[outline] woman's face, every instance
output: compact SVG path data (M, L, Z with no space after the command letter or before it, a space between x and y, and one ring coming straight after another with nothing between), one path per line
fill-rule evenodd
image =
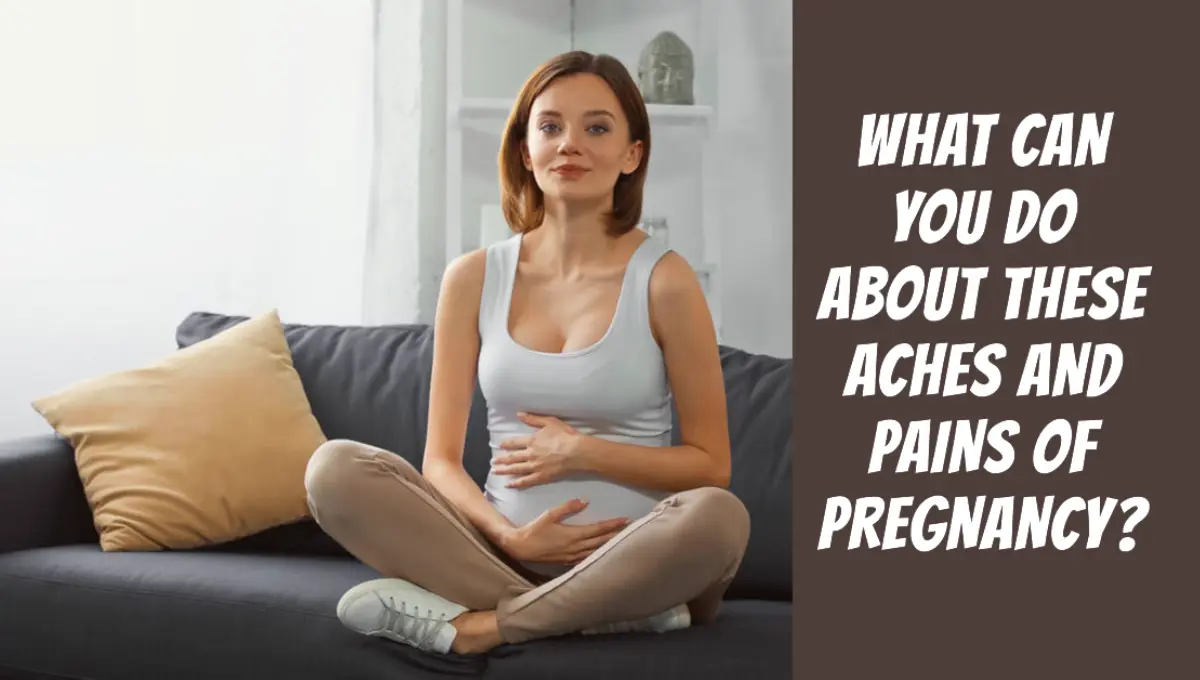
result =
M635 171L641 159L641 143L630 141L628 124L616 95L601 77L591 74L575 74L556 79L533 102L528 130L523 150L525 166L533 172L536 181L547 200L576 201L610 201L618 176Z

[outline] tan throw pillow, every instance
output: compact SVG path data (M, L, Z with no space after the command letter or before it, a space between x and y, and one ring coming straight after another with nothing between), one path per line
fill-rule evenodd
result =
M309 458L325 439L296 372L277 310L241 323L148 366L89 379L33 402L33 406L75 449L76 463L104 551L141 551L194 548L240 538L308 517L304 476Z

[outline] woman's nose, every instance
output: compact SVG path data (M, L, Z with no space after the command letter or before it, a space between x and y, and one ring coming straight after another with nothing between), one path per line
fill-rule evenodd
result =
M576 137L576 133L569 130L562 135L558 150L559 154L575 154L579 152L579 146Z

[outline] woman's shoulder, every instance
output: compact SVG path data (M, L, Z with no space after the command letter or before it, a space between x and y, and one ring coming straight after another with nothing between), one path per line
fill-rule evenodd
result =
M667 339L701 333L711 327L712 319L707 300L698 275L686 258L673 250L667 250L657 261L651 273L648 288L648 298L650 322L654 334L660 345Z
M686 258L674 250L663 248L654 259L649 278L649 295L665 303L681 295L687 295L701 289L699 278L695 271Z
M456 302L468 303L472 306L479 306L487 295L491 300L503 285L503 271L507 268L506 261L513 256L510 241L503 241L492 245L473 249L451 260L444 270L439 295L454 297Z
M441 295L451 295L457 298L465 297L478 299L481 294L485 278L488 252L486 248L479 248L458 256L450 261L447 265L442 276L441 289Z
M488 248L477 248L454 258L448 263L445 269L444 278L448 280L459 281L466 279L480 278L485 271L488 252Z

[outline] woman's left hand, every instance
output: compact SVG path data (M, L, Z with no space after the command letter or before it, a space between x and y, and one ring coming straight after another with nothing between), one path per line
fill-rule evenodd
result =
M514 438L501 443L500 447L509 453L493 458L492 469L496 474L514 477L506 486L510 488L525 488L549 482L574 469L577 461L578 444L583 435L562 421L553 417L519 413L518 417L527 424L538 429L531 435Z

